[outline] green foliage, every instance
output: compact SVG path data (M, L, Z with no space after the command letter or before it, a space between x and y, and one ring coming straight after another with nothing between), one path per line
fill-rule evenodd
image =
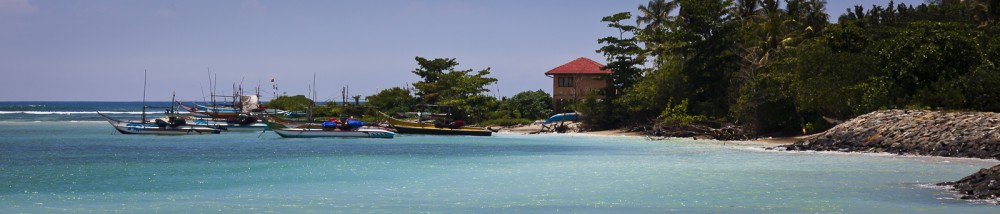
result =
M613 100L617 92L622 91L629 88L639 80L642 71L637 66L645 62L644 58L640 55L643 51L639 46L635 37L625 37L629 34L633 35L637 33L639 28L635 26L622 24L621 22L631 18L631 14L627 12L623 12L602 18L602 22L608 22L608 27L617 29L619 33L618 37L612 36L599 39L598 42L606 45L596 51L603 54L607 57L608 63L604 68L615 71L610 76L611 84L608 90L604 95Z
M545 118L552 113L551 99L550 95L541 90L521 92L509 99L505 98L501 101L481 93L490 91L485 86L497 82L495 78L486 77L489 73L489 69L482 70L475 74L470 74L473 70L454 70L458 63L453 59L438 59L428 60L417 56L419 67L412 72L421 77L423 81L415 83L417 97L411 96L411 91L397 87L383 90L376 94L366 97L366 105L389 113L413 111L433 111L439 113L451 113L449 120L464 120L469 123L480 123L487 120L514 120L518 121Z
M678 95L679 88L684 87L683 82L683 78L679 73L680 64L679 60L668 60L666 62L671 64L661 64L658 68L652 69L634 86L625 90L621 97L613 101L623 114L629 116L628 121L640 124L653 124L657 117L669 103L670 100L679 99L684 99Z
M315 102L308 98L303 95L298 95L294 96L280 96L266 103L270 108L280 109L290 111L306 111L309 106L315 105Z
M485 86L495 83L498 79L490 77L485 77L491 73L489 68L473 73L473 69L463 70L454 70L459 64L454 58L448 59L438 59L430 60L420 57L416 57L419 67L412 72L420 76L423 80L412 84L421 100L423 104L437 104L443 102L454 102L478 94L490 91Z
M957 82L961 77L971 72L985 60L982 50L974 39L973 26L956 23L922 22L915 22L905 27L892 31L893 37L878 43L874 48L875 55L882 66L880 70L890 79L893 87L890 96L897 98L893 103L897 106L922 104L935 108L959 109L968 107Z
M415 108L419 102L417 98L412 96L410 90L397 87L386 89L384 89L373 95L365 97L366 104L390 114L393 113L415 111Z
M521 118L531 120L545 119L552 115L552 99L550 95L542 90L538 90L536 91L527 91L521 92L513 96L509 99L502 101L503 109L509 109L513 113L515 118Z
M737 49L736 24L727 13L731 5L729 1L717 0L710 0L698 1L680 1L679 15L684 19L672 33L678 44L671 50L681 64L679 71L685 81L682 91L683 97L691 102L689 108L690 113L714 117L727 117L729 110L731 86L733 86L734 76L740 65L740 57L735 54Z
M582 128L589 130L603 130L613 128L617 123L618 116L613 114L611 108L614 108L610 101L597 99L596 92L592 92L587 94L583 100L574 104L573 108L582 115L580 120L582 123Z
M470 123L477 123L488 118L491 112L498 108L498 102L496 98L480 94L467 97L464 99L453 99L441 102L442 105L451 106L451 110L453 115L453 119L464 120Z
M671 126L686 126L693 123L702 121L706 121L709 119L707 117L700 115L691 115L687 113L688 109L688 102L686 99L675 105L669 104L664 109L657 118L660 125Z
M631 18L629 13L617 13L602 20L621 33L616 37L601 38L598 43L606 45L599 51L609 57L607 67L625 71L622 76L612 77L618 87L609 92L611 102L597 99L585 99L575 106L592 128L604 127L621 121L681 125L701 120L727 120L741 125L758 134L782 135L820 131L831 126L830 121L843 120L878 109L915 107L946 110L953 109L989 111L1000 111L1000 65L1000 31L996 27L997 0L974 0L923 5L890 4L868 8L857 6L841 16L838 24L828 24L824 0L653 0L640 6L635 26L620 24ZM643 64L644 56L655 56L646 69L629 70Z
M418 63L419 67L411 72L420 76L422 80L413 84L421 104L442 105L450 106L454 119L460 119L472 123L486 119L489 113L497 108L497 102L495 98L483 95L482 93L491 91L485 87L496 82L497 78L487 77L490 73L490 68L473 73L473 69L461 70L454 69L460 64L453 58L441 58L428 60L419 56L415 58Z

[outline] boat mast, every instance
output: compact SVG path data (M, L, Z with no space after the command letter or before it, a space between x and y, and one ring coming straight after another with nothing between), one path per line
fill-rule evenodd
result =
M146 123L146 115L145 111L146 109L145 98L146 94L147 76L147 71L148 70L144 69L144 84L143 89L142 108L141 123L144 124Z
M174 90L172 93L172 98L170 108L168 113L171 115L167 115L165 116L169 117L176 114L176 109L175 105L176 99L176 94Z
M310 86L309 91L310 94L312 99L312 103L308 105L308 113L307 120L310 122L314 121L313 120L313 115L312 110L315 106L316 92L315 87L316 89L316 74L314 71L313 80L313 84Z
M216 105L216 101L214 93L216 90L218 85L217 82L217 74L215 74L215 77L211 80L209 81L213 81L213 83L212 88L213 86L212 93L212 112L214 112L214 117L218 117L218 109Z

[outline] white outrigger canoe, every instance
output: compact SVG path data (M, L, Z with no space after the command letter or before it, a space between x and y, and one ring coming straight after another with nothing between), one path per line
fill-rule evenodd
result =
M380 129L363 128L355 130L326 130L318 128L285 128L281 129L273 129L273 131L282 137L287 138L306 138L329 137L354 138L393 138L396 134L391 131Z
M184 135L207 134L218 134L222 131L219 129L202 126L188 125L169 125L161 126L154 123L145 123L119 120L110 117L99 112L97 112L100 116L105 117L116 130L123 134L140 134L163 135Z
M207 127L211 128L214 127L218 127L224 131L239 132L255 132L269 130L268 126L262 122L257 122L249 124L241 124L229 123L224 121L220 121L201 119L188 120L191 125Z

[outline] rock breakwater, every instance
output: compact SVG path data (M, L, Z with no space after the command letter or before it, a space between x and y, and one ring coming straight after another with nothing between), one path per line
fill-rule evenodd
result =
M807 150L857 152L884 152L900 154L926 155L950 157L964 157L990 159L1000 159L1000 113L968 112L956 112L950 113L931 111L905 110L887 110L869 113L838 125L827 131L791 145L784 146L786 150ZM971 199L997 201L1000 194L1000 165L987 169L983 169L958 181L941 183L937 185L954 187L959 193L964 194L963 199Z
M949 157L965 157L991 159L1000 159L1000 113L960 112L949 113L933 111L907 110L886 110L869 113L840 124L829 130L800 142L785 146L786 150L807 150L857 152L884 152L900 154L927 155Z
M959 193L963 194L962 199L979 200L990 200L994 202L999 202L998 197L1000 194L1000 172L1000 165L998 165L988 169L983 169L973 174L954 182L947 182L939 183L936 185L954 187Z

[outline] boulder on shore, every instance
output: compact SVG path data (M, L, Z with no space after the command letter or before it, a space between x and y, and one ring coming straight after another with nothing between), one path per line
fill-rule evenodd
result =
M950 186L955 188L959 193L963 194L962 199L979 200L991 200L995 202L999 202L998 197L1000 194L1000 171L1000 165L998 165L988 169L983 169L958 181L938 183L939 186Z
M990 159L1000 159L1000 114L984 112L946 112L911 110L884 110L863 115L838 125L831 129L802 141L784 146L785 150L806 150L856 152L885 152L899 154L924 155L951 157L964 157ZM951 186L964 195L962 199L998 200L1000 193L1000 165L987 169L983 169L958 181L938 183L942 186Z

